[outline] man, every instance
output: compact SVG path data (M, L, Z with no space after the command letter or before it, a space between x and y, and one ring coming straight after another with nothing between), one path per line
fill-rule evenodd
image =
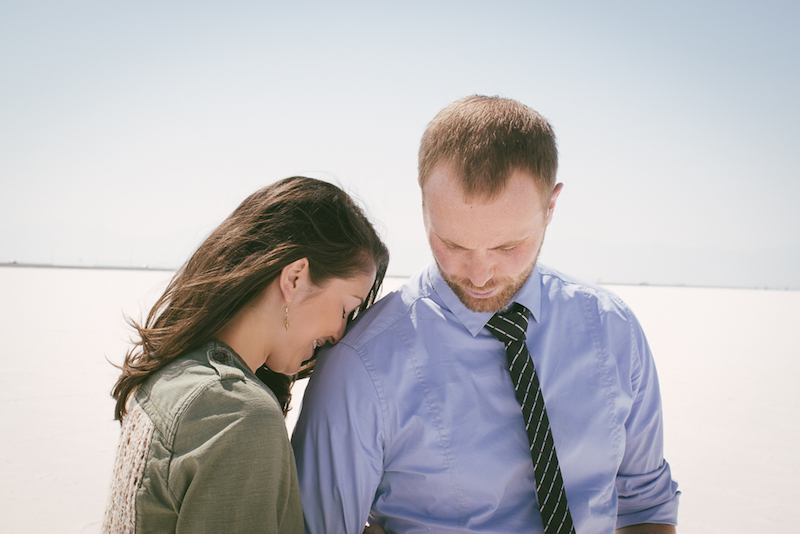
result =
M663 456L660 394L653 360L640 326L626 305L608 291L574 280L536 261L563 184L556 184L557 153L554 133L545 119L517 101L475 95L455 102L440 112L429 125L421 141L419 171L425 226L435 262L369 310L337 345L321 355L304 397L303 409L293 437L307 531L360 533L368 520L389 532L576 532L580 534L623 532L675 533L679 492ZM507 323L518 329L517 334L504 333Z

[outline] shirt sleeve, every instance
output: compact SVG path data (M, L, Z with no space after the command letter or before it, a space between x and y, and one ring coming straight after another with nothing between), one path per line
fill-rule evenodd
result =
M239 534L272 532L303 533L302 513L292 451L280 409L276 401L258 386L237 379L217 381L202 390L188 405L178 421L168 479L170 493L179 505L176 533L200 534L222 532Z
M625 423L626 441L625 453L617 474L616 487L618 494L618 515L616 528L642 523L662 523L677 524L677 515L679 492L663 453L663 427L660 389L653 357L641 328L635 317L628 311L631 328L631 384L633 399L630 413Z
M355 350L345 344L340 343L319 356L315 369L304 394L302 410L292 437L305 516L306 532L313 534L331 532L359 534L363 532L383 471L383 419L379 393L366 365Z

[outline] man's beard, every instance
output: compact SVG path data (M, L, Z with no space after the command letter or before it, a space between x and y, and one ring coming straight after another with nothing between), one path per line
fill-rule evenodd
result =
M445 273L437 261L437 265L442 276L465 307L474 312L488 312L495 313L501 310L509 304L511 299L518 293L529 277L538 259L538 252L536 258L524 272L515 278L506 278L495 280L489 285L478 288L468 279L453 277ZM496 294L488 298L476 298L469 295L466 290L485 291L500 287Z

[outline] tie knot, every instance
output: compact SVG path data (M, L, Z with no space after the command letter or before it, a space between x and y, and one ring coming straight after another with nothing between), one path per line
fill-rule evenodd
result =
M506 345L514 341L525 340L529 314L529 310L520 304L515 302L510 307L507 311L502 311L495 314L486 324L487 329L499 340Z

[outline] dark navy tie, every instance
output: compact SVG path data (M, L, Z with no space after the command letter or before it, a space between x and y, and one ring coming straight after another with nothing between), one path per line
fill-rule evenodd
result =
M514 302L507 311L497 313L489 321L486 326L493 335L504 344L511 376L515 389L517 399L521 406L527 432L536 480L538 501L544 528L545 534L566 534L575 532L565 493L564 486L542 393L534 366L525 342L528 319L530 312L523 306Z

